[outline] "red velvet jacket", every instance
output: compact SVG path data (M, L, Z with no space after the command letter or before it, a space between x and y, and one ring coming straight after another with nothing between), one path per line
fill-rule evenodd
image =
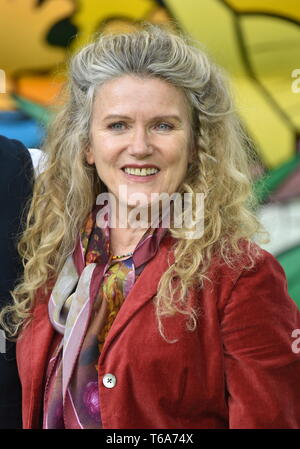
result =
M156 293L159 280L167 265L167 255L172 241L167 237L161 244L160 251L145 268L127 297L114 322L108 335L99 360L99 393L103 427L109 429L158 428L164 429L213 428L300 428L300 344L292 333L296 329L300 329L300 314L295 303L288 296L283 270L273 256L263 250L263 256L252 270L233 269L214 263L211 272L213 281L202 290L190 292L189 301L201 308L197 329L193 332L186 331L184 317L175 315L164 320L165 334L170 339L178 338L177 343L167 343L158 333L152 298ZM39 301L34 311L33 320L25 329L17 344L17 358L23 393L23 428L39 428L46 368L50 348L54 333L48 318L46 301ZM116 376L116 385L111 389L103 385L103 377L107 372Z

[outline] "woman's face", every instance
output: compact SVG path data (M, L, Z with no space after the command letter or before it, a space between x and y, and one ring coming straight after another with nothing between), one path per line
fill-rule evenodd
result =
M127 75L105 83L97 92L94 103L90 133L90 144L86 156L88 164L95 164L99 176L104 183L117 200L126 204L128 208L138 205L129 198L131 194L141 193L143 198L147 198L147 203L139 204L143 206L150 205L152 193L166 193L170 195L177 191L178 187L185 177L191 152L190 144L191 140L191 130L188 107L183 92L172 85L157 78L144 79Z

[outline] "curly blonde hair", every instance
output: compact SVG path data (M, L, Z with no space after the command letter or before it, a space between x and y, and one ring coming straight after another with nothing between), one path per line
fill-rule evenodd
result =
M162 317L178 312L187 316L187 329L196 329L198 311L187 306L187 290L196 283L201 286L207 277L212 257L217 254L227 265L233 265L239 254L245 253L245 245L241 249L240 241L248 242L262 229L253 212L254 203L249 166L249 141L243 132L234 109L229 86L221 69L211 62L207 55L187 38L158 26L145 24L142 28L132 33L100 35L71 59L70 73L65 103L51 125L44 147L47 168L37 177L27 221L27 227L19 243L19 249L24 265L24 278L12 293L13 303L1 313L1 324L14 338L31 315L35 302L37 289L42 288L57 276L67 257L74 249L76 238L95 202L96 198L105 188L98 176L95 167L86 164L85 151L89 143L89 133L95 89L107 81L128 74L143 77L157 77L182 89L190 107L194 154L193 161L189 167L184 181L178 192L205 193L205 209L204 232L200 239L185 239L186 229L171 228L170 233L175 239L174 251L175 261L162 276L155 300L155 306L159 330L163 337ZM249 243L249 262L246 267L251 268L256 257ZM178 281L174 290L174 278Z

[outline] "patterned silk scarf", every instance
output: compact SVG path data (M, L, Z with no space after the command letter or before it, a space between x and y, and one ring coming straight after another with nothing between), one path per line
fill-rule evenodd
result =
M44 428L100 428L101 423L97 377L97 359L113 322L123 302L138 276L146 264L156 254L160 242L167 230L162 228L148 229L137 246L132 257L118 263L112 263L109 253L109 227L99 229L96 218L98 213L106 215L109 209L96 206L89 216L77 242L73 255L68 257L58 277L49 301L49 316L54 329L62 336L57 338L57 345L49 362L44 402Z

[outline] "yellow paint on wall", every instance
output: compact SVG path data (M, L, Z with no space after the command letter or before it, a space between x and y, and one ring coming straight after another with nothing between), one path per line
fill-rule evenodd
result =
M296 129L300 131L299 115L300 111L300 94L293 92L292 87L293 78L292 73L296 68L300 67L300 26L294 23L278 18L262 16L251 16L244 15L240 20L251 64L260 83L268 94L278 106L278 107Z
M54 67L65 60L66 54L65 50L57 47L51 46L46 42L46 37L48 32L53 25L74 12L74 4L72 0L50 0L37 7L36 0L0 0L0 68L5 70L8 75L14 74L18 71L31 70L46 70Z
M247 12L266 13L280 15L300 22L300 0L224 0L224 2L231 6L235 10L240 13Z
M289 77L293 69L300 66L300 24L298 25L277 17L244 15L239 18L241 29L243 33L243 38L246 45L247 52L255 69L259 70L260 75L264 74L280 75L285 76L287 73Z
M260 88L247 77L236 77L232 76L232 82L233 90L238 111L251 137L257 146L257 150L266 166L270 168L275 168L290 159L294 154L295 137L289 125L284 121L279 113L265 97L261 95Z
M172 14L176 19L181 27L200 43L218 62L221 65L231 72L241 75L246 74L242 59L240 56L240 51L234 28L234 14L218 0L203 0L199 1L195 0L166 0L165 2Z
M231 77L234 91L238 100L238 110L245 124L247 130L256 143L258 151L264 163L272 169L290 158L295 153L295 130L291 121L283 119L280 109L281 105L276 102L276 97L270 91L271 101L264 95L260 85L263 87L263 82L268 83L266 76L270 75L268 68L272 64L278 64L278 56L275 52L267 65L262 64L263 72L258 82L251 78L242 52L236 27L238 19L222 0L184 0L166 0L167 5L180 24L194 39L199 40L214 58L218 64L226 68ZM263 29L260 35L254 26L248 37L246 51L250 53L251 58L254 53L258 54L256 44L251 51L249 41L259 42L260 48L264 45L272 44L272 37L268 35L269 40L265 40ZM280 64L278 71L282 74L287 68Z
M73 22L78 26L79 30L78 38L74 44L76 48L80 47L90 40L92 35L99 29L100 24L109 19L120 19L123 17L135 21L144 19L158 4L153 0L132 0L128 1L120 0L77 0L77 11L73 18ZM124 31L126 31L126 22L124 25Z

